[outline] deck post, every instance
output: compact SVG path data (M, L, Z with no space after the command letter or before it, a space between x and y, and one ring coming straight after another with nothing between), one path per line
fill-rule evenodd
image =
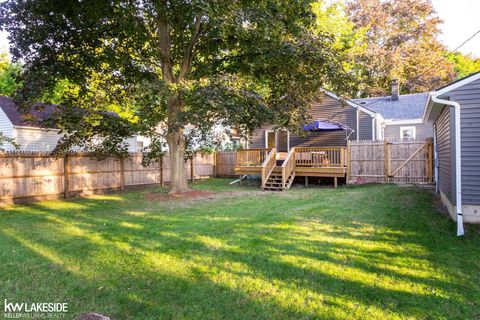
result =
M240 173L239 178L239 185L242 185L242 176Z
M305 179L305 187L308 188L308 176L306 176Z
M338 178L336 177L334 177L334 188L336 189L338 185Z

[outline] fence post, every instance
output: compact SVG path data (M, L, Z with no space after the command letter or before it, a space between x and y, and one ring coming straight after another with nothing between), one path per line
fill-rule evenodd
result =
M350 160L351 156L350 155L351 149L350 140L348 140L347 143L346 156L345 154L346 162L346 167L347 165L346 174L346 184L350 184L350 180L351 172L350 173L351 167Z
M163 169L163 155L161 155L160 158L159 162L160 170L160 184L163 188L164 184Z
M385 141L384 139L384 164L385 182L388 183L389 183L389 177L391 168L390 167L390 155L389 144L386 139Z
M191 178L191 182L194 182L194 159L193 156L190 160L190 170Z
M64 181L64 198L69 198L69 174L70 170L69 169L69 164L68 155L67 153L64 157L63 165Z
M213 155L213 177L216 177L216 168L217 158L218 152L214 152Z
M122 155L121 154L119 158L120 162L120 184L121 190L125 190L125 177L124 160L124 156Z

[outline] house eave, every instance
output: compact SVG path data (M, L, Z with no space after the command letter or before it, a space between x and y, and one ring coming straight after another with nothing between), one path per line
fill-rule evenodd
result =
M379 114L360 105L346 98L343 98L338 96L334 93L325 89L322 89L320 90L329 96L340 101L344 101L345 102L350 106L359 110L365 113L366 113L372 117L373 117L377 118Z
M43 128L31 126L23 126L13 125L13 128L16 129L28 129L33 130L44 131L49 132L47 131L59 132L60 130L61 129L47 128Z
M423 123L423 119L421 118L417 118L413 119L385 119L384 123L387 125L395 125L412 124L421 124Z

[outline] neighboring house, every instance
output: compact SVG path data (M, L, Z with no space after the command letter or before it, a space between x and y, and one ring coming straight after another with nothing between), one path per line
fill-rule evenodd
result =
M294 147L317 147L340 146L346 146L348 140L379 139L376 134L379 130L379 127L382 120L379 114L349 100L341 98L332 93L324 90L325 95L321 102L314 102L309 113L313 121L323 121L327 124L337 124L342 130L321 129L309 131L305 136L293 134L286 130L281 131L273 131L273 126L266 126L255 130L248 144L248 148L252 149L259 148L271 148L276 147L278 152L287 152Z
M15 143L19 145L19 150L24 151L52 151L61 137L58 129L48 129L44 128L40 125L41 121L50 116L55 111L55 106L51 105L42 105L41 108L33 108L31 113L32 119L27 118L20 112L11 98L0 95L0 132L7 137L13 138ZM138 152L149 143L147 138L139 136L135 136L126 140L129 152ZM10 152L16 149L11 143L0 144L0 148Z
M434 133L436 164L435 169L437 185L437 189L452 218L458 221L458 235L463 234L463 221L480 223L480 72L478 72L430 93L423 116L424 122L433 123Z
M433 137L433 126L430 124L424 124L422 118L426 101L428 97L428 93L409 94L405 95L399 95L399 86L398 81L392 81L392 91L390 96L366 98L360 99L353 99L354 102L379 114L383 119L381 128L377 135L378 139L394 140L417 139L421 140Z

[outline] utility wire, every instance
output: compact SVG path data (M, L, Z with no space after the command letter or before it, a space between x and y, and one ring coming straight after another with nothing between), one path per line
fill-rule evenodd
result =
M412 80L416 79L432 69L438 65L438 64L446 59L470 41L477 35L480 33L480 30L478 30L471 36L460 45L453 50L451 51L442 58L440 59L431 66L421 73L416 76L412 78Z
M438 64L446 59L466 44L479 34L480 34L480 30L477 30L474 34L467 39L461 44L459 46L452 50L443 57L437 61L432 65L419 74L410 79L410 81L418 78L438 65ZM363 106L367 107L376 103L383 100L384 96L368 104L364 104Z

